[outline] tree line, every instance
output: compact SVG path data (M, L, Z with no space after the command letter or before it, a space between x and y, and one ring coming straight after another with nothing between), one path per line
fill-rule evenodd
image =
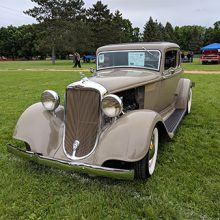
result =
M91 8L85 9L83 0L49 0L45 1L39 0L30 0L38 5L24 12L24 13L33 17L38 21L38 24L27 25L23 25L19 27L10 26L0 28L0 56L18 58L20 57L28 59L35 57L45 58L49 54L55 63L55 57L64 58L68 54L78 50L82 54L94 54L98 47L108 44L136 42L163 41L175 42L181 46L181 50L199 52L200 47L209 43L220 42L220 21L215 22L213 27L208 28L196 25L192 26L173 27L168 21L164 26L151 17L147 20L142 33L138 27L134 27L129 19L123 18L122 13L118 10L112 13L108 8L109 7L98 0Z

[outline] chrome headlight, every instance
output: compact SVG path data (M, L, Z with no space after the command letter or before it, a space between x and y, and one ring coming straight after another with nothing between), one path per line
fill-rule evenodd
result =
M122 101L118 96L114 95L109 95L105 96L102 100L102 104L101 104L103 112L105 112L103 113L109 117L115 117L119 116L123 109L123 105Z
M50 90L46 90L42 93L41 97L41 101L46 110L51 111L53 111L59 106L60 102L60 98L58 94L54 91Z

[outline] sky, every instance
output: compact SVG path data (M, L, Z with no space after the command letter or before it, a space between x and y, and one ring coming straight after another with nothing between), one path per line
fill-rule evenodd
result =
M215 22L220 20L220 0L209 0L211 1L203 0L102 0L103 3L108 5L108 8L113 12L118 10L122 13L123 17L129 19L132 23L134 27L139 27L142 31L145 24L149 19L150 16L155 20L165 25L167 21L171 23L174 26L195 25L199 25L208 27L212 27ZM23 11L33 7L35 5L29 0L0 0L0 27L9 25L18 26L26 24L36 23L36 20L29 16L23 14ZM86 9L90 7L98 1L95 0L84 0Z

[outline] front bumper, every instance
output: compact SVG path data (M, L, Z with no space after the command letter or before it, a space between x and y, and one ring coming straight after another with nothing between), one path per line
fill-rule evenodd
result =
M70 162L63 160L57 160L53 158L43 156L30 151L25 151L18 148L8 143L7 148L8 152L9 152L15 155L23 158L30 161L33 161L39 164L68 171L73 171L75 172L89 174L99 176L103 176L118 179L130 180L134 179L134 170L130 170L118 169L92 165L83 163Z

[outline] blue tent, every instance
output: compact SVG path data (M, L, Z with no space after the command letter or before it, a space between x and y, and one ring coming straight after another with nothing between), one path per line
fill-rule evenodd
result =
M220 43L212 43L214 44L210 44L204 47L200 48L200 50L204 51L205 50L216 50L220 49Z

